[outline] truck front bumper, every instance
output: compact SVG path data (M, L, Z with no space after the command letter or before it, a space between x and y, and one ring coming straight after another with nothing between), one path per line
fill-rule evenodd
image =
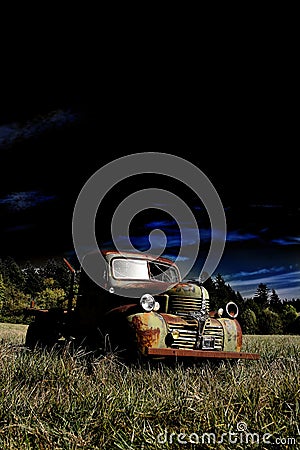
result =
M212 359L210 358L219 359L241 359L256 360L260 359L260 355L256 353L238 352L221 351L201 350L178 349L170 348L146 348L146 354L150 356L167 357L169 356L174 357L184 357L197 358Z

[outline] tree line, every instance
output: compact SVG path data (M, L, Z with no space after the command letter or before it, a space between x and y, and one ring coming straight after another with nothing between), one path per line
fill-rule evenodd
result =
M11 256L0 260L0 322L27 323L32 319L24 315L24 309L29 307L34 302L34 307L44 309L58 307L66 308L71 285L70 271L62 259L50 259L43 265L36 267L29 261L21 266ZM214 278L210 277L203 283L210 296L210 310L216 310L222 307L225 311L226 304L230 301L235 302L239 309L238 321L241 325L244 334L300 334L300 299L281 300L275 290L262 283L258 285L255 295L251 298L243 298L239 292L234 291L219 273ZM75 284L75 295L77 287Z
M4 322L21 323L30 323L31 318L25 317L24 310L34 303L34 307L45 309L55 307L66 307L71 280L69 270L62 260L50 259L43 265L36 267L29 261L22 266L15 261L11 256L4 259L0 259L0 321Z
M236 303L239 309L238 321L241 325L244 334L300 334L300 299L280 299L274 288L270 289L266 284L262 283L258 284L256 291L253 297L247 298L243 298L240 293L235 291L231 288L230 284L226 283L220 273L214 279L209 278L203 283L209 293L211 309L216 310L222 306L224 310L227 302L232 301Z

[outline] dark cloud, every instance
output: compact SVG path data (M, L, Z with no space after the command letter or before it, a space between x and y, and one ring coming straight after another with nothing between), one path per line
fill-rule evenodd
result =
M61 128L70 123L72 123L79 119L78 114L71 111L65 111L59 110L57 111L53 111L43 116L38 116L24 122L16 122L0 126L0 148L4 149L11 146L15 143L22 141L25 141L31 138L37 138L46 132L53 131L56 129Z
M277 105L273 112L266 104L263 112L253 101L244 105L241 97L238 110L229 110L230 99L221 105L217 101L200 104L199 111L189 107L184 98L171 91L160 98L154 87L140 90L139 97L124 87L109 90L109 98L97 99L93 90L84 93L70 89L67 82L58 94L45 87L44 91L33 96L25 93L2 105L3 115L0 121L0 165L5 177L0 180L0 237L1 251L27 258L37 253L42 256L72 252L72 214L77 197L85 182L99 169L116 158L138 152L159 151L180 156L195 164L210 180L218 192L224 207L228 229L224 256L218 268L243 294L252 293L262 279L277 287L284 296L289 292L299 298L300 292L295 261L299 252L299 240L300 218L298 192L298 168L294 160L294 140L288 115ZM195 246L195 231L199 231L201 260L195 269L197 275L210 243L211 235L210 222L204 207L194 194L175 181L163 180L154 176L141 176L115 187L99 212L99 241L110 246L110 224L113 211L127 195L141 188L154 187L170 190L187 202L195 215L199 230L195 230L189 223L180 223L185 235L186 253L180 257L188 262L190 246ZM175 220L152 211L133 224L131 231L131 243L141 250L148 249L150 230L162 229L167 235L166 255L175 258L183 241ZM157 202L152 206L163 210L166 205ZM159 248L161 240L157 237L151 242ZM118 243L122 244L124 237L118 236ZM219 237L214 229L214 239Z
M286 236L280 238L274 239L271 241L275 244L277 244L285 246L296 245L300 246L300 236Z
M21 192L13 192L8 194L2 198L0 198L0 205L4 205L11 211L17 212L26 210L30 208L33 208L43 203L48 202L55 199L55 195L46 194L36 191L25 191Z

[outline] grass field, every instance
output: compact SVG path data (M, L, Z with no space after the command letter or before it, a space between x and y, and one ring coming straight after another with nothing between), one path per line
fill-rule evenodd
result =
M115 354L92 360L81 350L74 354L38 351L30 352L22 346L26 327L0 324L0 448L24 450L93 449L109 450L120 449L221 449L299 449L300 345L300 336L244 336L244 350L258 352L262 355L260 361L246 361L213 363L207 361L185 364L179 361L169 365L161 362L130 365L123 364Z
M18 324L4 323L0 323L0 341L2 341L6 343L8 342L18 344L23 344L25 341L25 337L28 326L29 325Z

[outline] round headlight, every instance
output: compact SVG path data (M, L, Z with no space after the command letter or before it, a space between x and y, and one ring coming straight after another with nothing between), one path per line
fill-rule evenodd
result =
M159 302L155 301L155 304L153 309L155 310L153 311L158 311L160 309L160 305Z
M231 318L234 319L238 316L239 311L238 306L233 302L231 301L227 303L226 308L227 315Z
M149 312L153 310L155 306L155 300L152 295L148 294L145 294L141 297L140 302L140 303L142 307L145 311Z

